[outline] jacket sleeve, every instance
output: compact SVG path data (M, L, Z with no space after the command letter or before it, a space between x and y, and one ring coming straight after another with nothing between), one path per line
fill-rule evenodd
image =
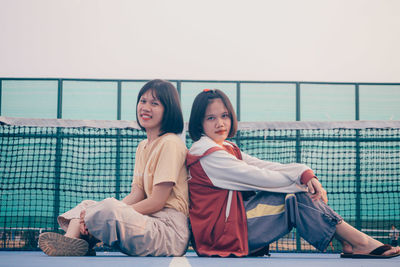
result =
M266 168L272 170L279 170L286 167L284 166L287 164L284 164L276 162L272 162L264 160L261 160L255 157L249 155L245 153L241 152L241 154L244 162L245 161L247 164L252 165L261 168Z
M224 150L218 150L200 159L201 166L214 186L225 189L231 190L248 191L255 190L277 192L292 193L297 192L306 191L306 187L300 183L300 179L303 172L309 169L306 165L295 163L287 164L283 164L259 160L242 152L243 161L238 159Z

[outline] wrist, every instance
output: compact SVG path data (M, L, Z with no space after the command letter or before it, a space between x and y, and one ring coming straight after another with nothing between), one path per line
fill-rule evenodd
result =
M301 184L307 185L306 184L313 178L318 179L314 173L311 169L307 169L309 170L304 171L301 176L300 180Z

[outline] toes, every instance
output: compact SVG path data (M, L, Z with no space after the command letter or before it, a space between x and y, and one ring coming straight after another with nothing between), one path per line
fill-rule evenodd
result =
M391 249L384 252L383 255L390 255L400 253L400 247L395 247L391 248Z

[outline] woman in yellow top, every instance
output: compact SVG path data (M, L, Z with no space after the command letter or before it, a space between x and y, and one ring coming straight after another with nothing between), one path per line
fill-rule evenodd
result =
M152 80L143 86L139 93L136 106L137 110L136 115L139 126L146 131L147 138L138 145L131 192L121 201L111 198L99 202L88 200L84 201L74 208L59 216L58 221L61 227L66 231L65 235L49 232L41 234L39 240L39 246L48 256L80 256L93 254L91 247L97 242L101 241L110 246L116 247L128 255L143 256L180 256L185 253L189 239L188 220L188 199L187 172L185 166L186 146L178 135L183 129L183 118L178 94L176 89L170 82L162 80Z

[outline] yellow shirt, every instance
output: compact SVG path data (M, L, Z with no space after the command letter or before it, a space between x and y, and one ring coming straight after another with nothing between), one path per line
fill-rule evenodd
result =
M185 145L178 135L172 133L168 133L159 137L151 143L149 145L147 139L140 142L137 149L135 162L133 183L137 185L144 190L146 197L151 195L153 190L154 185L164 182L173 182L174 184L172 191L166 203L165 207L173 208L188 215L188 186L187 182L188 176L185 164L187 149Z

